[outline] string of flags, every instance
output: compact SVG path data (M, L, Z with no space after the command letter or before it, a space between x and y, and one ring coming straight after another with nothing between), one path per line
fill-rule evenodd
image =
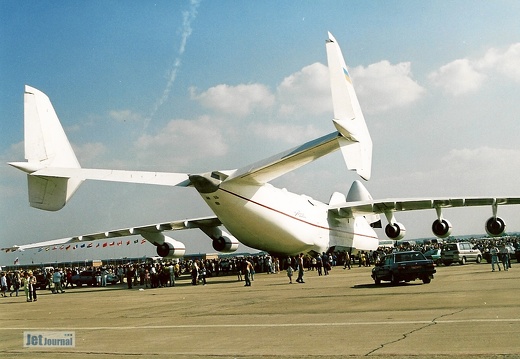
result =
M37 252L60 250L73 250L85 248L104 248L117 246L121 246L125 244L122 240L117 242L114 241L110 242L85 243L79 244L80 243L74 244L67 244L43 247L40 247ZM130 240L126 240L126 245L137 244L143 244L147 242L146 239L136 239L132 241Z

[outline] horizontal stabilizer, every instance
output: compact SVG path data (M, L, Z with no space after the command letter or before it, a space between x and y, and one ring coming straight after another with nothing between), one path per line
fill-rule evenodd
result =
M94 180L118 182L146 184L173 186L178 186L185 187L190 185L188 174L184 173L151 172L145 171L134 171L120 170L98 169L74 168L62 168L48 167L32 173L33 176L46 176L58 178L72 178L80 180Z

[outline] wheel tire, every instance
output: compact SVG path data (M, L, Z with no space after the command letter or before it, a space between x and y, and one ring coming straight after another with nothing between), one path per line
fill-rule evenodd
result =
M381 279L376 276L375 275L374 281L376 285L380 285L381 283Z
M391 277L391 282L393 285L397 285L399 283L399 279L396 277L395 276L393 273Z
M462 265L466 264L466 258L464 257L463 256L459 263Z
M476 263L479 263L477 264L481 263L482 259L483 258L479 255L478 254L476 261Z
M445 266L449 266L453 263L450 261L445 261L443 262Z
M427 277L426 277L422 279L423 283L425 284L429 284L431 282L431 278Z

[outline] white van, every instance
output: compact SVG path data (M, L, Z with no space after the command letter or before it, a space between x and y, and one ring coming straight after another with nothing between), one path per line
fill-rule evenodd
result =
M477 263L480 263L482 259L482 254L478 248L473 248L472 244L468 242L461 242L457 243L444 243L441 253L441 261L447 266L451 265L453 262L457 262L462 265L469 261L473 261Z

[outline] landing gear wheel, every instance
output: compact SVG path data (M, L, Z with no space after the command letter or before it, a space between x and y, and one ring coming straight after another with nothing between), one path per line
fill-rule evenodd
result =
M392 273L391 280L391 281L393 285L397 285L399 283L399 279L393 274Z

